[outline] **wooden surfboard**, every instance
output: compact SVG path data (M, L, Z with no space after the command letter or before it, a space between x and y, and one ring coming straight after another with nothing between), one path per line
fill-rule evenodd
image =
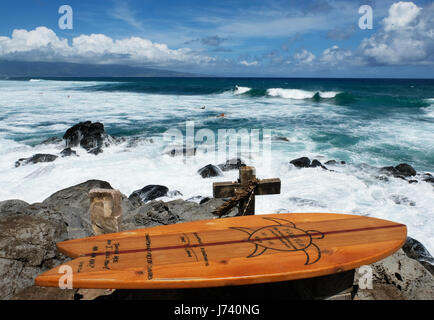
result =
M38 276L35 281L36 285L58 287L60 278L65 275L65 265L72 271L72 287L77 288L145 289L216 287L216 286L239 285L292 280L326 275L349 270L381 260L398 250L406 240L407 229L405 225L385 220L354 215L314 213L291 213L248 216L199 221L141 229L57 243L59 251L75 259Z

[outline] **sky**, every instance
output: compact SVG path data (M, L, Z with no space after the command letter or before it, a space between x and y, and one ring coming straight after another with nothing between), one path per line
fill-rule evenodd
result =
M254 0L243 1L229 0L210 1L198 0L188 1L156 0L96 0L92 1L72 0L5 0L0 2L0 59L23 61L47 61L101 64L119 64L157 68L208 75L224 76L305 77L323 77L434 78L434 3L430 1L413 1L363 0L357 1L329 0L304 1ZM363 5L372 9L372 28L363 28L370 23L365 11L358 12ZM59 12L61 5L68 5L73 13L65 20L65 11ZM72 23L68 29L59 24L59 20Z

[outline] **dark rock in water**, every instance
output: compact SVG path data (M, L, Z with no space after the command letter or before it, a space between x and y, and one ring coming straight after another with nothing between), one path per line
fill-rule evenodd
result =
M290 142L290 141L287 137L281 136L276 136L272 137L272 140L275 141Z
M103 123L97 122L93 123L90 121L79 123L68 129L63 137L66 141L66 147L72 147L81 146L89 152L90 150L94 154L100 153L100 149L105 145L110 144L106 141L113 140L105 132Z
M325 161L325 165L336 165L339 163L335 160L330 160L326 162Z
M198 170L198 172L202 177L203 178L208 178L212 177L221 176L222 174L219 168L211 164L208 165Z
M330 160L326 162L323 164L328 165L332 165L334 166L339 164L341 165L345 165L346 163L345 161L341 161L339 162L335 160Z
M391 198L395 203L396 204L401 205L416 206L416 202L415 202L404 196L398 195L392 195Z
M190 148L183 147L179 148L175 148L165 153L166 154L172 156L170 157L181 156L192 156L196 155L197 149L198 148Z
M63 139L58 137L51 137L41 142L40 145L41 145L58 144L63 143Z
M30 163L36 164L37 163L47 162L51 162L55 161L58 157L59 156L48 154L35 154L35 155L29 158L22 158L15 162L15 167L18 167L22 165L26 165Z
M434 259L425 247L418 241L410 237L407 237L407 240L402 248L405 253L409 258L414 259L420 262L430 273L434 275Z
M396 177L406 177L415 176L416 174L416 170L415 172L414 168L407 164L403 163L398 165L394 167L392 166L384 167L380 169L380 172L384 172L392 175Z
M233 158L233 159L228 160L223 164L219 164L218 167L223 171L235 170L239 170L241 167L245 167L246 165L242 159L237 158Z
M415 176L416 174L416 170L411 166L405 163L404 163L396 166L395 168L400 174L401 175L406 176L404 177Z
M324 166L323 166L321 162L315 159L311 162L311 163L309 167L320 167L326 170L328 169Z
M195 196L193 197L192 197L186 200L187 201L194 202L200 204L206 203L208 201L212 199L208 197L199 196Z
M173 191L169 191L167 194L168 197L174 197L183 196L183 195L180 191L176 190L171 190Z
M430 183L434 184L434 178L430 173L426 173L422 175L422 181L429 183Z
M65 227L43 219L38 217L22 216L10 216L6 217L0 217L0 300L13 298L12 297L21 290L29 286L33 285L35 277L43 272L48 270L65 261L67 258L60 254L56 247L56 243L67 239L67 233Z
M62 158L63 157L76 156L78 157L77 153L75 152L77 151L75 151L70 148L64 148L66 149L62 150L60 154Z
M129 199L132 203L136 205L140 205L141 203L145 203L154 199L167 196L169 191L170 190L166 187L161 185L149 185L139 190L134 191L129 197Z
M203 204L211 200L212 199L208 197L204 197L204 198L200 200L199 204Z
M308 157L300 157L302 158L295 159L289 162L292 164L296 167L299 168L309 168L320 167L326 170L328 169L324 166L323 166L321 162L316 159L315 158L312 162Z
M103 153L103 151L101 147L100 146L98 147L93 148L89 150L88 149L88 153L92 154L97 155L101 153Z
M375 176L375 178L381 181L388 182L389 182L389 178L388 177L384 175L379 175L381 176Z
M311 164L311 160L307 157L300 157L302 158L295 159L289 162L292 164L296 167L299 168L308 168Z

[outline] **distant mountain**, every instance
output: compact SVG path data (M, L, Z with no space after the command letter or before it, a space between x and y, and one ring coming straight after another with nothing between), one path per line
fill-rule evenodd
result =
M159 69L140 67L135 67L123 65L103 65L85 64L58 62L34 62L12 61L0 60L0 78L13 77L194 77L199 75Z

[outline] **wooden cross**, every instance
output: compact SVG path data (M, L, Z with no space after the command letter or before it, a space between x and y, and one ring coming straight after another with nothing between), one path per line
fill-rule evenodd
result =
M255 195L263 195L280 194L281 186L281 180L277 178L257 180L256 177L255 168L250 166L244 166L239 169L239 175L240 177L237 182L219 182L213 183L213 194L214 198L225 198L234 197L248 187L252 182L256 182L253 195L240 201L238 209L239 211L238 215L255 215Z

